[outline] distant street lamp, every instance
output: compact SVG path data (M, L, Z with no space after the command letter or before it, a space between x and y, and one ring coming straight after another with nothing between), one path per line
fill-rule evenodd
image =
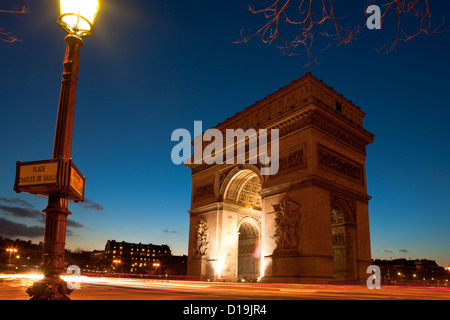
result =
M8 248L5 250L9 253L9 257L8 264L11 265L11 256L13 253L17 253L18 250L15 248Z
M113 260L114 265L115 263L115 269L117 273L118 271L118 264L122 263L121 262L121 260Z
M159 272L160 263L159 262L155 262L154 264L153 262L153 266L155 269L155 274L158 274Z
M64 256L67 218L71 213L68 209L68 200L84 201L84 187L85 179L72 163L71 153L76 92L80 59L80 50L84 45L82 37L93 36L93 23L100 5L100 0L60 0L61 14L57 22L68 34L64 39L67 46L64 61L64 68L58 110L52 159L48 160L25 163L18 162L17 167L15 187L16 192L25 192L48 196L48 206L42 211L46 216L43 254L41 266L44 274L43 280L37 282L27 290L32 300L70 300L68 296L73 290L69 288L60 276L65 266Z

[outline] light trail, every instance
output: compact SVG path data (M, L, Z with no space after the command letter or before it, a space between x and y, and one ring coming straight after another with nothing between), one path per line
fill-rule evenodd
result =
M75 294L81 299L85 298L107 299L111 297L122 299L129 297L155 299L176 299L196 297L203 299L313 299L342 299L373 300L384 299L395 300L408 299L424 300L429 299L450 300L450 288L446 287L392 286L384 286L379 290L371 290L362 285L302 284L252 283L215 282L159 279L121 278L63 275L62 279L75 288ZM34 274L0 274L0 279L7 280L18 280L20 286L30 285L34 281L38 281L44 278L42 274L32 273Z

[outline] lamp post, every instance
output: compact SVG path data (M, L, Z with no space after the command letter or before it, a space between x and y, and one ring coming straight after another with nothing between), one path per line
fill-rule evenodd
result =
M80 50L83 46L82 37L93 35L93 23L100 5L100 0L60 0L61 14L57 22L68 34L65 38L66 48L56 126L52 159L39 165L31 164L32 169L29 177L25 177L26 168L22 165L16 176L16 191L48 195L48 205L42 212L46 215L43 253L41 267L44 274L43 280L35 283L26 290L33 300L70 300L68 296L72 291L60 277L65 267L64 256L67 218L71 213L68 209L68 200L84 200L84 181L73 167L71 157L71 152L75 103L80 57ZM55 183L46 185L33 185L34 181L41 180L32 174L40 170L49 171L53 167L53 163L55 168ZM78 188L82 182L82 189Z
M117 274L118 272L118 264L122 263L121 262L121 260L113 260L113 262L115 265L115 270Z
M18 250L15 248L8 248L5 250L9 253L9 257L8 264L11 265L11 257L12 253L17 253Z
M158 262L154 263L153 262L153 266L155 269L155 274L158 275L158 271L160 266L160 263Z

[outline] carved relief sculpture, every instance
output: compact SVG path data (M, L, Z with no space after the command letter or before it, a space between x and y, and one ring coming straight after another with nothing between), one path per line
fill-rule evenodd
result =
M300 238L299 234L300 214L300 205L297 203L286 198L284 198L280 203L272 206L274 210L275 218L275 234L271 237L275 240L276 246L275 251L286 250L294 250L298 248Z
M206 220L202 219L197 223L196 227L197 231L196 235L196 239L194 241L193 252L194 256L203 256L207 254L208 249L209 245L208 238L208 229Z

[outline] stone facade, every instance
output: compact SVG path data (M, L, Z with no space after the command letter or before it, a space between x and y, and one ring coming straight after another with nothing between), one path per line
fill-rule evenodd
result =
M279 172L274 175L261 175L261 164L187 164L192 171L192 187L188 263L188 274L206 279L235 281L241 279L277 282L305 282L358 281L367 278L366 269L371 263L367 186L365 170L366 146L374 141L374 135L363 128L364 112L358 107L309 73L214 127L224 132L228 129L279 129Z

